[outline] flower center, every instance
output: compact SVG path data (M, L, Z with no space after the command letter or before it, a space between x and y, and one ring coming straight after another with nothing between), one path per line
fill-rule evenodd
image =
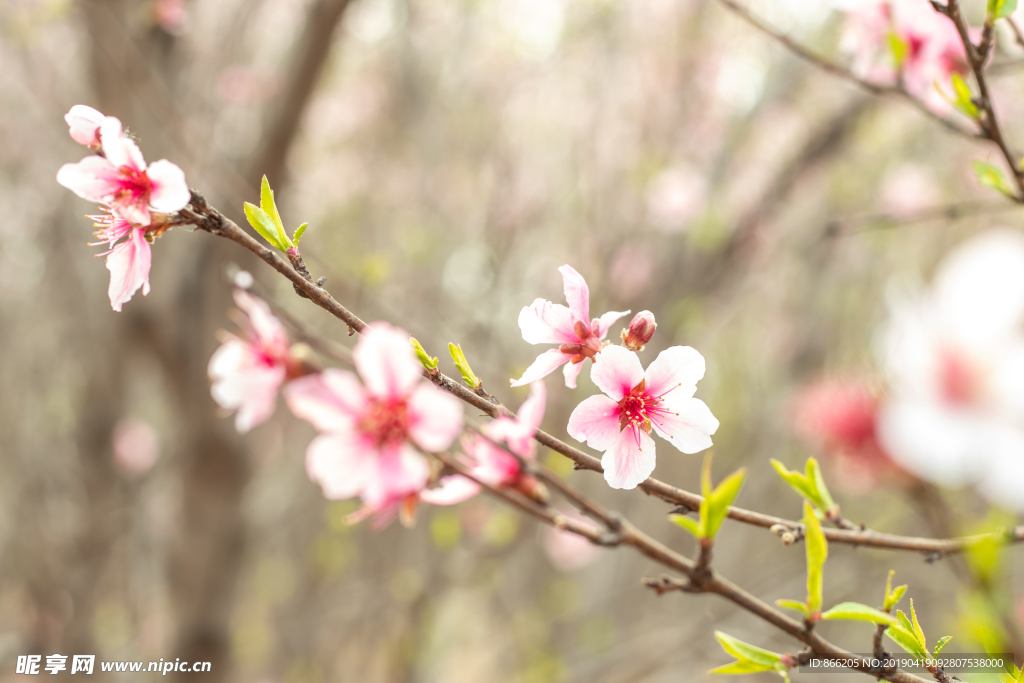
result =
M120 177L120 189L117 194L117 200L135 202L148 198L150 192L152 188L152 184L145 171L139 172L127 166L124 166L119 169Z
M396 444L408 440L409 430L409 418L406 404L404 400L392 401L384 401L377 399L371 399L368 408L362 416L357 425L358 430L373 439L378 447Z
M573 356L571 362L576 365L588 358L593 358L604 347L605 343L601 341L596 331L596 325L588 327L584 321L575 321L574 330L580 342L563 344L558 348L562 353Z
M954 350L946 350L940 355L938 371L939 389L943 399L952 404L961 405L969 404L977 398L979 391L979 379L977 371L968 358L961 353Z
M632 388L630 394L621 399L618 404L620 412L620 431L631 426L636 430L642 429L649 434L652 428L652 419L659 411L658 406L661 402L660 398L646 394L645 380L641 380L639 384Z

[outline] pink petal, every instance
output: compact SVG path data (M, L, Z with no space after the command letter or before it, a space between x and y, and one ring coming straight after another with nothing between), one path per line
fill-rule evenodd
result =
M514 456L485 439L474 434L468 434L462 441L462 445L473 461L470 471L474 478L486 484L493 486L509 485L520 477L520 463Z
M246 314L256 339L261 345L286 353L289 345L289 340L287 332L278 318L274 316L266 302L243 290L235 290L233 297L237 306Z
M309 478L321 486L324 494L328 499L337 500L350 498L360 494L367 484L376 454L371 445L361 439L352 432L318 436L310 443L306 453L306 467Z
M149 205L152 210L164 213L173 213L185 207L191 201L191 193L187 185L183 171L175 164L167 160L158 160L149 165L147 172L151 185L149 200Z
M430 468L427 460L406 443L378 453L368 468L364 486L361 495L364 502L370 507L380 508L389 502L401 497L418 492L425 487L430 475Z
M617 403L606 396L598 394L587 398L574 409L568 421L567 431L576 441L585 442L596 450L603 451L609 448L619 436L620 431L619 416L619 409Z
M429 383L423 382L413 392L408 401L409 429L410 437L419 447L428 452L438 452L448 448L463 429L463 407L461 402L453 396Z
M106 117L102 113L91 107L84 105L74 105L65 116L71 138L77 143L87 146L95 145L99 142L98 130Z
M119 176L115 167L107 160L98 156L87 157L77 163L64 164L59 170L57 176L57 182L83 199L99 203L107 203L116 193L120 187Z
M594 365L591 371L591 378L594 383L611 398L618 401L629 394L631 390L645 378L643 368L636 354L620 346L607 346L594 357Z
M292 381L284 388L284 395L287 405L296 416L309 422L321 432L340 432L350 430L366 407L367 398L363 388L354 374L348 371L336 369L327 369L321 373L302 377Z
M148 226L151 222L151 215L147 205L140 199L129 196L124 196L126 197L113 199L110 208L113 213L138 226Z
M100 133L103 150L105 157L114 167L119 169L127 167L136 172L141 173L146 170L146 165L141 152L136 144L131 139L124 135L120 121L112 117L108 117L101 125Z
M373 396L383 399L401 399L407 397L422 377L423 368L416 360L408 333L385 322L377 322L366 328L352 353L355 365L369 393Z
M144 237L144 230L135 229L127 239L115 247L107 257L106 266L111 274L111 278L108 293L113 310L120 312L124 303L130 300L136 291L141 287L145 296L150 292L149 275L151 264L151 247Z
M602 457L602 465L606 481L614 489L632 489L649 477L655 468L656 460L656 452L654 440L644 431L627 428L623 430Z
M558 269L563 278L565 296L574 320L582 321L589 325L590 321L589 314L589 289L583 277L569 265L563 265Z
M563 371L565 386L572 389L576 388L578 376L582 371L585 361L578 363L569 363L564 366Z
M275 408L277 393L285 378L286 370L283 366L271 366L261 362L248 343L236 339L227 342L218 349L211 358L208 370L212 382L211 395L220 406L229 410L237 410L235 426L241 434L268 420Z
M653 396L660 396L670 391L673 397L683 395L690 397L695 393L697 383L705 374L705 362L701 354L691 347L675 346L662 351L656 359L649 365L645 374L647 393Z
M652 421L655 431L683 453L696 453L712 446L711 435L717 431L719 423L705 403L699 399L687 397L683 395L675 396L673 392L666 396L661 407L671 412L657 416Z
M539 355L531 366L523 373L522 377L517 380L509 380L512 387L524 386L532 383L546 376L563 364L568 362L572 356L563 353L557 349L551 349Z
M558 344L569 343L578 343L579 339L574 329L574 320L571 311L563 305L557 304L538 298L529 306L522 309L518 319L518 323L524 340L531 344L548 343Z
M441 478L436 488L423 490L420 494L420 499L430 504L439 505L451 505L463 502L478 494L481 489L480 485L469 479L460 475L452 475Z
M630 310L620 312L616 312L614 311L603 314L598 320L598 335L599 339L604 339L612 325L617 321L631 312Z
M535 451L533 437L543 418L545 409L546 394L543 382L533 382L531 386L530 395L520 408L516 419L503 417L495 419L485 427L487 436L496 441L505 441L512 452L524 458L533 458Z

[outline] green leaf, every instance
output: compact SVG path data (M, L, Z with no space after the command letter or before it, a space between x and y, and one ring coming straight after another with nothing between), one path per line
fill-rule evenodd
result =
M697 520L695 520L685 515L677 514L673 514L669 516L670 521L693 534L696 538L702 538L702 535L700 525Z
M886 609L892 609L902 598L908 589L908 585L902 585L892 590L892 591L886 600L885 605Z
M300 225L295 231L293 237L294 246L298 246L300 240L306 229L309 223L307 222Z
M988 4L987 13L992 21L1007 17L1015 11L1017 4L1017 0L989 0Z
M275 202L274 194L270 187L267 177L264 175L261 183L260 208L264 210L273 222L274 227L277 234L279 243L288 246L293 246L290 238L288 237Z
M805 474L820 503L822 513L830 511L836 506L824 481L820 467L816 459L812 457L808 459L805 468Z
M818 519L811 504L805 501L803 522L804 526L807 563L807 606L811 615L820 612L822 604L823 582L823 566L827 558L827 544Z
M286 251L286 248L278 238L276 228L271 217L262 209L250 203L246 202L244 205L244 211L248 221L253 228L269 243L276 248L282 251Z
M898 620L900 626L912 634L913 634L913 626L909 619L906 615L902 610L897 610L897 614Z
M894 32L890 32L887 37L890 49L893 55L894 61L897 68L901 67L909 50L909 46L899 35Z
M452 358L464 381L475 390L481 386L481 381L476 377L463 352L460 345L449 343L449 350Z
M980 185L997 191L1009 197L1014 197L1014 192L1000 169L990 163L977 160L973 160L972 167Z
M927 648L926 639L918 620L914 606L913 600L911 597L910 602L911 615L913 628L913 632L925 653L927 654Z
M948 635L941 638L936 644L934 651L934 655L938 655L944 648L953 637Z
M775 459L771 459L771 464L781 477L800 495L806 499L811 500L815 497L815 493L811 487L809 482L804 474L797 472L788 470L781 462Z
M953 96L951 96L940 86L939 82L935 81L935 88L944 99L951 104L958 110L967 116L976 119L980 117L980 112L977 106L972 100L973 96L969 86L965 80L958 74L954 72L950 78L953 88Z
M768 666L752 662L748 660L738 660L731 663L713 669L708 671L709 674L740 675L773 670L775 666Z
M910 654L921 657L927 657L927 654L917 641L915 635L898 625L890 625L885 631L886 635L903 649Z
M438 365L438 358L429 356L423 347L414 337L410 337L410 342L419 361L427 370L436 370ZM296 245L298 241L296 238Z
M781 661L781 655L743 642L719 631L714 631L715 637L726 652L741 661L746 661L765 666L770 669L777 663Z
M822 614L822 619L864 621L880 624L894 624L897 620L893 616L877 609L859 603L845 602L836 605Z
M800 602L795 600L785 599L776 600L775 604L780 607L797 611L804 615L805 619L809 615L806 604Z
M705 500L701 506L703 514L706 506L706 513L703 520L704 531L707 538L714 538L719 528L727 515L729 506L734 502L743 485L746 472L744 467L724 479Z

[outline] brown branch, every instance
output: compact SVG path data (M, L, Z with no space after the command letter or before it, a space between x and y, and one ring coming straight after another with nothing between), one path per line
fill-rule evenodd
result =
M259 242L216 209L208 205L202 196L193 191L192 204L181 212L181 224L191 224L214 235L227 238L245 247L287 278L311 301L348 325L351 330L362 331L367 324L338 302L327 290L299 274L281 254ZM867 530L828 529L823 529L827 541L867 547L913 551L939 556L956 553L988 536L978 536L944 539L932 539L900 536ZM481 395L455 380L439 372L424 374L441 388L493 418L515 416L512 412L488 394ZM639 485L640 489L667 502L696 510L704 499L700 496L650 477ZM603 473L600 460L538 429L534 438L541 444L571 459L578 468ZM797 522L731 506L727 517L740 522L768 529L783 527L802 537L804 528ZM1024 542L1024 525L1006 532L1005 539L1009 543Z
M1020 207L1000 199L998 200L974 200L947 204L923 209L918 212L902 214L891 212L857 215L834 219L827 223L822 233L823 238L857 234L903 225L940 219L953 220L965 217L1016 210ZM858 228L862 226L873 226L854 230L849 228Z
M751 26L774 39L796 55L826 72L849 81L868 93L878 96L895 96L911 104L927 116L952 132L966 137L977 138L977 134L934 112L900 85L888 85L873 83L858 76L848 68L818 55L754 15L747 9L733 0L716 0Z

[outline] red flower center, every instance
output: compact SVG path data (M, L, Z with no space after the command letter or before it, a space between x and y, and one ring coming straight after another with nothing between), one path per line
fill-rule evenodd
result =
M409 417L406 402L402 400L387 400L371 399L368 407L357 424L357 429L371 438L378 447L394 445L408 440L409 432Z
M660 412L658 407L661 402L660 398L648 395L645 388L646 380L642 380L639 384L632 388L630 394L621 399L618 404L620 412L620 431L631 425L634 429L642 429L649 434L652 428L652 419Z
M559 349L562 353L573 356L571 362L576 365L588 358L592 358L603 348L604 344L599 338L596 329L596 325L592 328L582 321L575 321L574 330L580 342L574 343L566 343L561 345Z
M116 201L121 202L127 202L136 203L146 199L147 201L152 188L152 184L145 171L139 172L127 166L123 166L119 169L120 177L120 189L116 196Z

